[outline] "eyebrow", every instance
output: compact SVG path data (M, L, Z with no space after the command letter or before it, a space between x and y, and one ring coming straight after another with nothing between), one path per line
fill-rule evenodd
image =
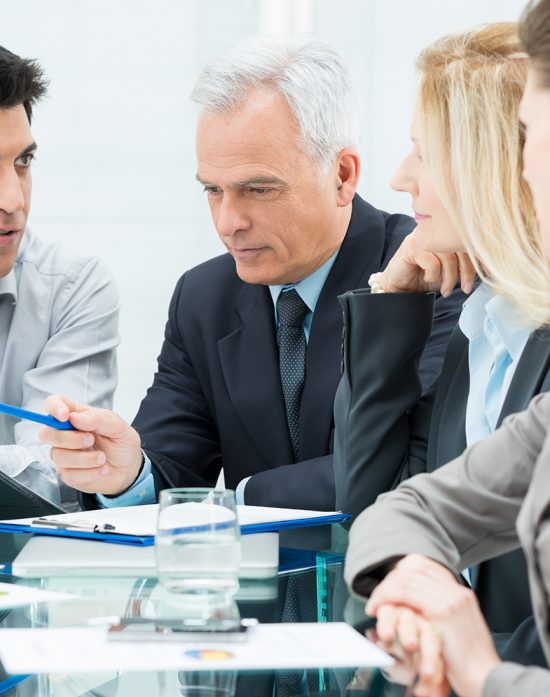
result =
M26 147L23 151L19 153L18 158L33 153L37 150L37 146L36 142L32 142L31 144Z
M231 184L231 187L236 188L256 187L267 186L281 186L287 184L284 180L274 177L256 176L258 177L252 177L248 179L235 182ZM204 185L212 185L212 183L204 180L197 174L195 179Z
M279 186L284 184L285 182L279 178L273 177L263 177L253 177L249 179L241 181L235 183L234 186L243 188L253 186Z

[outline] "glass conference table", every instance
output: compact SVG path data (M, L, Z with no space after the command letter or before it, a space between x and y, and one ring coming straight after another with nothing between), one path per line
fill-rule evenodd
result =
M222 671L98 672L9 676L0 664L0 695L15 697L286 697L324 693L331 696L364 697L398 696L407 694L405 688L392 682L379 670L337 670L322 668L304 671ZM341 526L333 525L315 529L281 533L280 574L270 579L242 581L236 599L241 617L255 617L261 622L319 622L346 621L359 624L364 618L362 604L350 598L343 581L343 563L347 534ZM146 616L162 588L154 578L57 575L44 578L23 579L11 576L11 562L32 536L21 534L0 534L0 562L4 565L0 581L75 594L79 599L58 603L43 603L0 611L0 628L53 627L69 627L86 626L92 619L113 616Z

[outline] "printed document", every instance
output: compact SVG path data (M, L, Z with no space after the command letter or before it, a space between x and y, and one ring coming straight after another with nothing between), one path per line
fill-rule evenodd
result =
M245 642L214 642L200 643L151 640L137 641L112 641L105 628L17 629L5 629L0 632L0 657L5 668L10 674L85 672L112 670L128 671L181 670L257 670L325 668L387 667L393 664L393 659L345 623L294 623L290 624L261 624L251 628Z

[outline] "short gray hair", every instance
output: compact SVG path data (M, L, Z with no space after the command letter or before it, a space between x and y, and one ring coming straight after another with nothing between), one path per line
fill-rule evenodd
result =
M220 54L204 67L191 94L191 99L208 112L228 112L240 106L254 89L275 89L285 97L299 127L300 145L305 153L322 167L328 167L341 149L348 147L358 147L359 135L359 108L347 70L338 54L330 47L317 39L296 34L285 39L268 36L256 36L236 44Z

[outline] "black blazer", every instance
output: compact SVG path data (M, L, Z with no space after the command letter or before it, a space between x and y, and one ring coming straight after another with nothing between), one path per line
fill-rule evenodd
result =
M248 504L332 510L335 503L334 480L332 461L333 399L341 374L342 311L336 296L350 289L367 285L370 274L384 267L415 223L405 215L388 215L355 196L347 235L321 292L313 318L306 356L306 378L300 410L300 461L294 464L279 373L273 303L267 286L245 284L236 274L234 259L227 254L208 261L185 273L179 280L171 302L165 336L154 381L142 403L133 424L140 434L143 447L152 461L157 489L178 486L213 486L223 465L226 486L234 489L243 478L251 476L244 493ZM454 299L439 302L434 329L423 359L423 378L427 384L439 370L446 345L457 319L460 301Z
M337 505L357 515L387 489L379 486L380 469L386 471L396 485L401 480L420 472L432 471L460 455L466 449L465 418L469 386L468 341L457 326L450 341L441 374L430 390L422 397L417 365L419 356L430 333L433 295L391 294L384 295L356 294L342 298L346 311L345 374L335 399L336 436L334 457ZM525 561L519 550L481 564L474 570L473 585L501 655L508 660L546 665L538 640L532 613ZM540 330L531 335L523 352L504 401L497 425L509 414L525 409L533 396L550 388L550 331ZM377 334L360 327L379 327ZM354 353L356 344L362 345L361 355ZM498 463L487 463L487 467L498 467Z

